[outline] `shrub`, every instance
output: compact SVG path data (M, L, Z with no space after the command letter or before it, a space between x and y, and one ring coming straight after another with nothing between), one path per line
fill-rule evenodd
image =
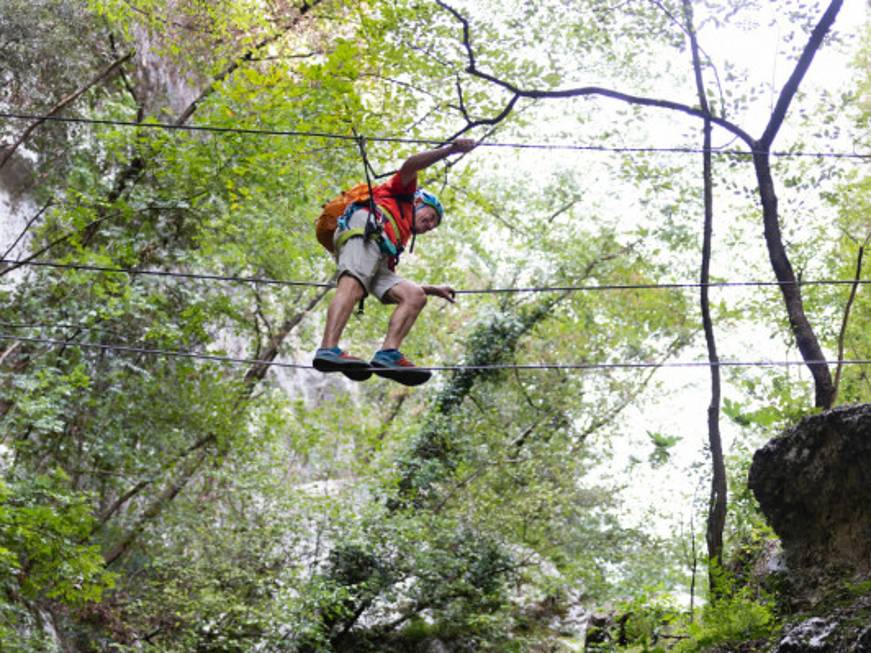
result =
M680 643L674 650L679 653L689 653L704 651L714 647L730 647L745 641L767 639L775 633L779 626L772 604L765 599L757 600L747 591L742 590L730 596L724 597L704 607L700 621L689 625L688 630L689 639Z

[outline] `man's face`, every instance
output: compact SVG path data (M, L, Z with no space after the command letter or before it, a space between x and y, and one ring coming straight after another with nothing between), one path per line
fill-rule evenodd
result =
M439 222L438 214L434 208L422 203L418 203L415 208L414 218L415 222L415 229L417 234L423 234L437 227Z

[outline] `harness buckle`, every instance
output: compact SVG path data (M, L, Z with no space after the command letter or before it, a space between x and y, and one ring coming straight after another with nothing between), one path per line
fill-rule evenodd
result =
M384 236L383 223L379 214L380 213L376 207L374 215L370 209L370 211L365 225L364 236L367 240L371 239L380 238Z

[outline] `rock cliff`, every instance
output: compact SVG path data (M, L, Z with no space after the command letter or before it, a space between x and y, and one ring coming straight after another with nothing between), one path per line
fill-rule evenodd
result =
M785 626L776 645L759 649L776 653L871 653L871 487L871 404L841 407L803 419L798 425L772 440L755 453L749 476L749 485L769 523L781 539L786 567L779 572L783 577L779 599L785 619Z
M787 565L792 572L800 574L806 582L812 582L827 571L842 577L861 577L871 574L871 404L841 407L803 419L797 426L772 440L755 453L748 483L769 523L781 539Z

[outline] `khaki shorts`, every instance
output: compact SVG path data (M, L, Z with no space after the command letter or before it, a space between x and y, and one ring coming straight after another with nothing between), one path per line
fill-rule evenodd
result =
M388 268L388 256L383 253L376 242L360 237L354 237L347 240L340 249L337 256L338 271L337 278L345 274L352 276L360 282L366 294L371 294L378 298L382 303L391 303L386 297L387 292L403 279ZM354 212L349 220L349 228L364 228L369 214L368 208L362 208ZM334 235L334 244L341 232L337 229Z

